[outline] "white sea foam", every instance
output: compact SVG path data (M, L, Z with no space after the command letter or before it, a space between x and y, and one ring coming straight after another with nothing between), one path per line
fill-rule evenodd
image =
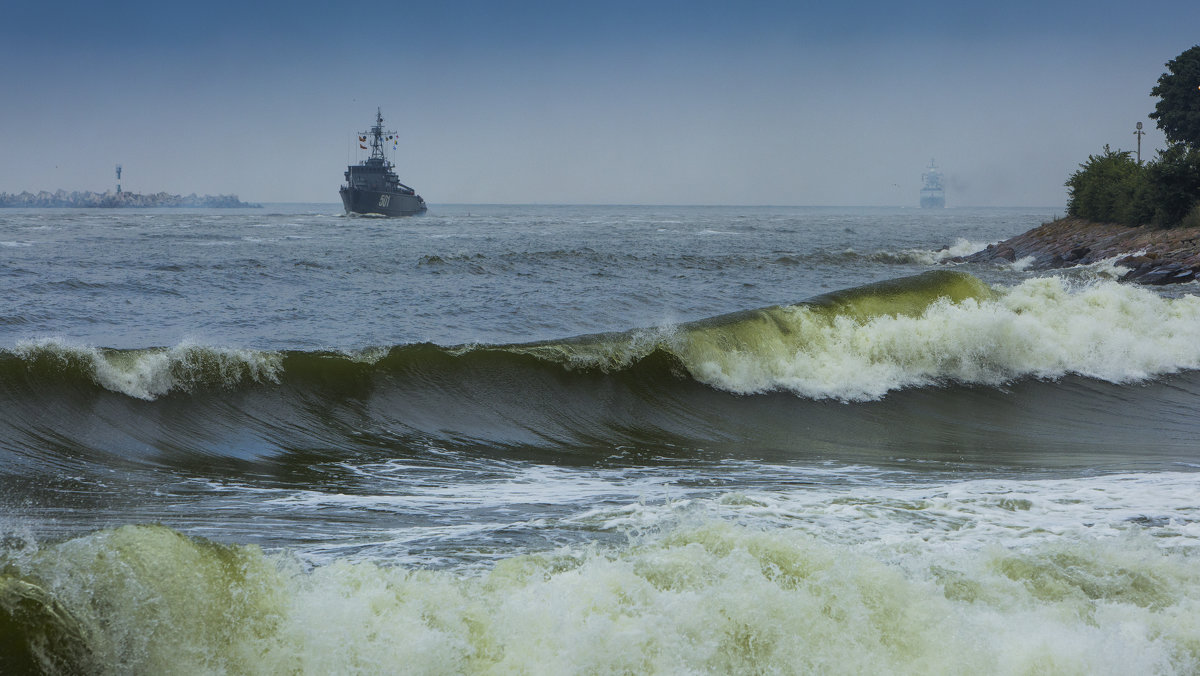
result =
M1117 263L1128 258L1140 256L1146 253L1144 249L1095 261L1089 264L1070 269L1078 270L1086 274L1090 279L1115 280L1125 275L1132 268Z
M1013 551L1031 550L1063 541L1151 536L1154 547L1200 554L1200 507L1193 498L1200 490L1200 474L1193 472L1169 472L1035 480L981 480L911 485L870 481L865 484L831 484L803 490L748 490L671 500L641 500L621 506L596 508L571 518L600 528L636 532L668 530L685 524L716 519L749 525L796 530L826 542L886 558L897 555L935 558L1002 547ZM781 478L806 476L810 470L757 464L755 471L777 474ZM859 470L847 468L835 471L851 479Z
M1078 287L1056 277L1030 279L990 300L967 299L955 304L945 299L933 303L920 316L882 315L863 320L841 315L830 320L805 305L786 308L778 318L789 326L789 335L759 340L740 349L715 350L693 343L687 334L678 333L676 349L695 378L719 388L742 394L784 389L806 397L852 400L874 400L893 390L950 381L994 385L1025 377L1054 379L1072 373L1116 383L1132 382L1200 366L1200 298L1190 295L1175 299L1163 298L1144 288L1104 281Z
M901 253L901 257L911 262L929 265L934 265L955 257L964 256L986 249L989 243L972 242L964 238L957 238L954 243L942 249L932 250L911 249Z
M13 563L31 579L51 580L54 595L88 630L95 656L112 671L212 673L509 673L595 673L1190 674L1200 667L1200 582L1194 499L1198 474L1169 473L1036 481L981 481L922 486L741 492L667 503L598 507L579 517L593 527L627 530L629 541L609 547L581 545L502 560L486 571L422 570L345 558L309 569L285 554L266 556L255 547L223 547L193 541L162 527L126 527L43 548ZM445 529L448 537L470 537L466 526ZM396 536L436 537L406 529Z
M266 502L284 509L317 510L329 507L401 513L454 511L466 508L517 514L530 505L569 507L612 499L619 501L639 497L658 499L673 492L668 485L678 480L677 474L651 471L642 472L622 469L582 471L575 469L517 463L509 467L488 466L487 471L494 479L485 483L471 480L481 469L472 463L460 468L434 468L398 461L354 466L345 468L363 476L373 485L391 486L394 491L365 494L328 493L314 490L271 489L265 492Z
M1014 261L1007 266L1015 272L1023 272L1028 270L1037 260L1035 256L1030 255L1021 258Z
M352 351L343 350L339 353L351 362L366 364L375 364L386 357L390 354L390 348L385 347L375 346Z
M873 253L861 253L855 249L851 248L844 250L843 254L855 258L863 258L877 262L898 264L937 265L955 257L968 255L986 248L990 243L972 242L964 238L957 238L953 244L939 249L910 249L878 251Z

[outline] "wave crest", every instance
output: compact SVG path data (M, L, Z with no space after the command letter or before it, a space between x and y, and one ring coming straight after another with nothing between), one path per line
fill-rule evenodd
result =
M743 394L783 389L806 397L851 400L874 400L893 390L951 381L967 384L996 385L1022 377L1057 378L1072 373L1119 384L1200 367L1200 344L1193 339L1200 327L1200 299L1192 296L1169 300L1141 288L1106 281L1075 289L1058 277L1031 279L1013 288L993 294L940 295L918 312L889 312L888 302L866 314L841 308L831 313L823 304L794 306L773 311L774 325L763 323L759 330L775 335L757 337L737 349L713 349L689 336L683 356L688 369L697 379L722 389ZM883 299L873 294L866 299L868 305Z
M183 343L174 347L131 350L117 350L73 345L59 338L20 342L13 351L29 371L43 375L56 374L87 378L105 389L139 399L152 400L175 391L189 392L199 387L221 387L232 388L244 383L277 383L282 369L282 357L278 353L241 349L234 349Z
M592 372L641 380L656 388L671 387L672 373L736 395L784 391L807 398L852 401L874 400L898 389L950 383L992 386L1027 377L1053 379L1072 374L1121 384L1200 367L1200 297L1164 298L1144 288L1100 280L1079 286L1055 277L1031 279L1009 289L993 289L971 275L953 270L939 270L828 294L794 305L760 308L677 325L532 343L444 347L426 344L367 349L359 352L273 352L183 344L168 348L121 350L75 346L56 338L21 343L8 355L5 379L15 370L33 373L34 380L73 377L131 397L150 400L172 393L288 382L303 387L359 387L380 379L433 381L469 393L486 372L524 381L535 373Z

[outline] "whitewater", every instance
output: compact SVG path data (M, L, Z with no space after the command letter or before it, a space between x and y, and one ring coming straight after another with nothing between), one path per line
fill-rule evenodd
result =
M1049 210L435 205L426 216L396 220L345 218L334 205L268 205L264 210L0 210L0 567L0 673L320 674L607 673L1186 674L1200 672L1200 421L1200 303L1193 283L1164 289L1122 284L1113 262L1046 272L1019 265L954 264L953 259L1052 219Z

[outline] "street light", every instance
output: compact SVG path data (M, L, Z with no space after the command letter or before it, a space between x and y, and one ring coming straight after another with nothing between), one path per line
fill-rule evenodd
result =
M1145 133L1142 129L1144 124L1140 121L1136 123L1136 130L1134 133L1137 138L1137 161L1140 166L1141 163L1140 148L1141 142L1141 138Z

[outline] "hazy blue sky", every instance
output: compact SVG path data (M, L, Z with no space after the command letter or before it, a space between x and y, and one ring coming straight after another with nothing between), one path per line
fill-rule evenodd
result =
M10 2L0 11L0 191L112 188L114 164L123 163L125 190L238 194L249 201L335 201L346 163L354 158L353 133L368 127L379 105L389 126L403 132L397 172L431 203L477 202L860 205L915 205L923 167L934 157L946 173L949 206L1062 206L1067 175L1105 144L1132 150L1134 123L1145 122L1144 157L1163 141L1147 116L1156 101L1148 94L1168 60L1200 41L1200 2L877 2L432 2L428 3L202 2Z

